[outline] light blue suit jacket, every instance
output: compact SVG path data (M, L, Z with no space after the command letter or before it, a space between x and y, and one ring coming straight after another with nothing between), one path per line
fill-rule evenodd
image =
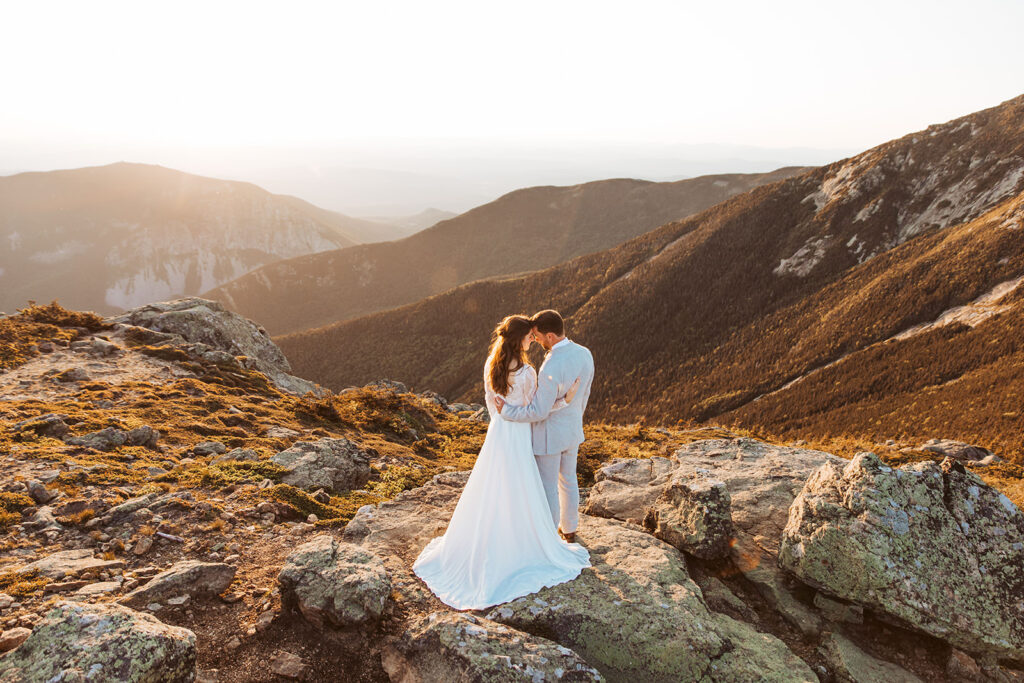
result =
M538 388L532 401L524 406L504 405L500 416L508 421L532 423L533 448L536 455L558 454L578 446L584 441L583 426L583 415L590 395L594 372L593 354L586 347L567 340L547 355L538 373ZM572 401L564 408L552 411L556 399L563 398L578 377L580 385Z

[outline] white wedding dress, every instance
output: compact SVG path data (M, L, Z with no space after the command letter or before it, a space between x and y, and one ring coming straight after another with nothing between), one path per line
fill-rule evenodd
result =
M570 544L561 539L554 524L534 457L531 424L505 421L497 411L485 372L486 402L492 418L480 452L444 535L432 539L413 564L413 570L444 603L459 610L484 609L575 578L590 563L588 551L577 543ZM512 387L505 398L509 404L522 405L529 403L538 386L535 368L527 364L512 374ZM555 407L564 407L567 403L560 399Z

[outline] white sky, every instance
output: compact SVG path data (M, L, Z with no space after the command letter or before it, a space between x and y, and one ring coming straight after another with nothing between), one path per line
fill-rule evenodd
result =
M0 15L0 146L81 144L154 145L293 145L376 139L472 138L494 140L588 140L681 143L731 143L772 147L866 148L916 129L996 104L1024 92L1024 2L1011 0L806 2L522 1L294 2L118 2L4 2Z

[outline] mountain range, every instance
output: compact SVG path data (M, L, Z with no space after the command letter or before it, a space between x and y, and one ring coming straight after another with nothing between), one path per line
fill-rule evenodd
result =
M401 240L339 249L270 264L203 294L260 323L272 334L295 332L407 304L475 280L543 269L584 254L610 248L669 221L691 215L751 188L799 173L803 168L785 168L765 174L739 174L708 176L667 183L627 179L602 180L568 187L543 186L519 190Z
M0 178L0 311L26 305L28 300L47 301L56 298L70 305L110 313L157 299L199 293L271 261L387 237L393 227L328 211L291 196L275 195L249 183L206 178L158 166L129 163L117 163L104 166L45 172L28 172Z
M892 141L847 159L751 190L683 220L674 221L613 248L529 274L470 283L397 309L279 338L297 374L339 389L383 376L466 400L481 396L482 368L490 331L504 314L555 307L567 317L569 336L593 349L598 371L587 415L596 420L714 421L769 428L781 433L873 433L881 427L923 437L977 438L1020 451L1020 387L1024 257L1024 95L994 107Z

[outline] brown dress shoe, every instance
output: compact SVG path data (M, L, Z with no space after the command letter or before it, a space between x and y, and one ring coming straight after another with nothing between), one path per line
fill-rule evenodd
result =
M569 543L574 543L576 534L575 532L567 533L563 532L559 526L558 533L561 538L565 540Z

